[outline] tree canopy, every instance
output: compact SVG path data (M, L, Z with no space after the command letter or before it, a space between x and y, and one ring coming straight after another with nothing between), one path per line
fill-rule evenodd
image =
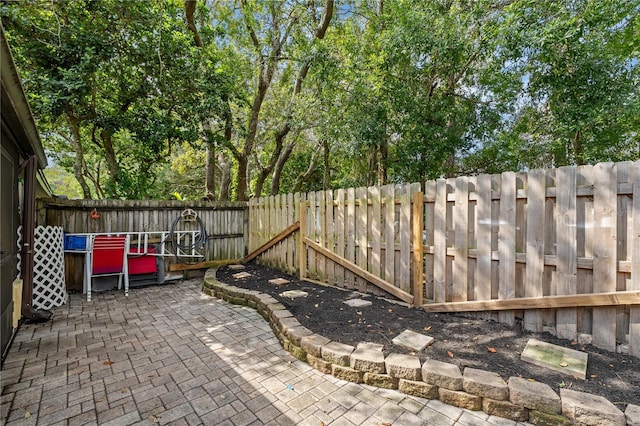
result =
M32 1L1 3L2 22L14 52L48 155L57 163L55 182L68 182L61 171L72 174L83 198L181 198L240 199L269 194L399 182L417 182L443 176L638 159L640 155L640 18L639 0L536 1L532 0L368 0L350 1L316 0L302 2L287 0L165 0L154 2L120 0Z

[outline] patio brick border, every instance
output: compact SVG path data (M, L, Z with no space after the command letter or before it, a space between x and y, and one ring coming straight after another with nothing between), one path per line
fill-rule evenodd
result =
M418 357L404 354L389 354L382 364L363 362L363 350L332 341L307 329L280 303L270 295L225 284L216 279L216 268L210 268L205 274L202 290L205 294L222 299L230 303L254 308L270 325L275 335L285 350L320 371L351 382L398 390L404 393L430 399L438 399L450 405L473 410L481 410L488 414L521 422L527 421L535 425L567 425L575 423L594 425L630 426L640 424L640 406L629 404L624 413L604 397L562 389L559 396L546 384L513 377L506 382L496 373L470 368L461 373L457 366L439 361L428 360L421 365ZM412 364L420 368L396 368L401 358L403 365Z

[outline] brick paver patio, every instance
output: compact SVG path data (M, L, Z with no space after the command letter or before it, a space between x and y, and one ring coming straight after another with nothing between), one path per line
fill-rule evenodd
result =
M253 309L232 305L200 293L201 279L195 279L178 284L132 289L128 298L118 292L98 294L88 303L79 295L72 295L69 305L56 309L52 322L34 325L23 325L18 333L1 372L2 393L0 402L2 425L127 425L131 424L220 425L372 425L383 424L406 425L450 425L517 424L507 420L392 391L343 381L317 371L285 352L273 335L269 325Z

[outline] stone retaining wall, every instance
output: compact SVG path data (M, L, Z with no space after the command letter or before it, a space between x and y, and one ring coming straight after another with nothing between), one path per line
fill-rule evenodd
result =
M481 410L488 414L518 421L526 421L536 425L555 425L572 424L630 426L640 425L640 406L630 404L624 413L603 397L561 388L559 396L549 385L512 376L506 382L496 373L466 367L462 373L456 365L430 359L421 364L417 356L391 353L385 358L380 345L362 343L355 347L332 341L307 329L280 303L272 296L255 291L243 289L217 281L215 269L209 269L205 275L203 292L233 304L245 305L254 308L267 320L283 348L299 359L308 363L317 370L347 381L398 390L404 393L430 399L438 399L448 404L472 410Z

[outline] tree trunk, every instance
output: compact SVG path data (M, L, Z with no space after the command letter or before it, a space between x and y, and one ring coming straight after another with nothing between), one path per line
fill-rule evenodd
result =
M317 168L319 154L321 150L319 146L313 153L308 167L306 171L298 176L294 185L293 192L299 192L302 188L302 187L310 178L316 170Z
M272 177L270 195L277 195L280 191L280 182L282 173L284 166L288 160L295 146L295 142L292 142L284 149L279 157L277 162L274 168Z
M224 154L220 153L217 162L221 173L220 190L219 201L229 201L231 198L231 162Z
M251 110L246 139L238 167L237 184L237 199L242 201L247 200L248 182L247 170L248 160L253 151L256 137L260 113L264 98L273 78L282 48L282 44L286 39L280 40L276 37L272 40L270 53L268 57L261 60L261 66L257 92ZM264 182L279 160L283 142L291 129L289 116L293 101L300 91L311 64L307 61L302 66L296 79L291 103L287 120L277 135L276 150L270 159L270 163L262 172L256 185L256 196L260 195ZM314 39L323 39L325 35L333 15L334 0L327 0L322 18L314 32ZM247 28L257 53L261 55L261 47L257 35L251 25L247 23ZM241 1L242 6L246 5Z
M366 172L366 186L374 185L377 179L378 170L379 166L378 157L378 145L371 145L369 149L368 158L368 169Z
M574 136L573 145L574 154L576 165L583 165L585 164L583 144L582 143L582 135L580 130L577 130Z
M212 200L215 200L215 179L216 157L216 151L214 138L210 129L205 129L204 135L206 143L205 174L205 187L206 197Z
M84 199L92 199L91 192L84 177L84 154L81 142L81 138L79 126L79 121L73 112L71 107L67 105L66 115L67 121L72 134L72 138L73 148L75 152L75 156L73 170L74 175L82 190Z
M378 186L386 185L388 176L387 171L388 147L388 141L385 135L382 139L380 143L380 156L378 164Z
M322 145L323 143L323 190L328 191L331 186L330 181L331 181L330 158L330 149L329 144L327 140L323 140Z
M120 176L118 164L116 158L115 151L113 147L111 134L106 131L107 130L102 130L100 134L101 140L102 140L105 158L110 175L113 182L113 194L111 195L117 196L119 187Z

